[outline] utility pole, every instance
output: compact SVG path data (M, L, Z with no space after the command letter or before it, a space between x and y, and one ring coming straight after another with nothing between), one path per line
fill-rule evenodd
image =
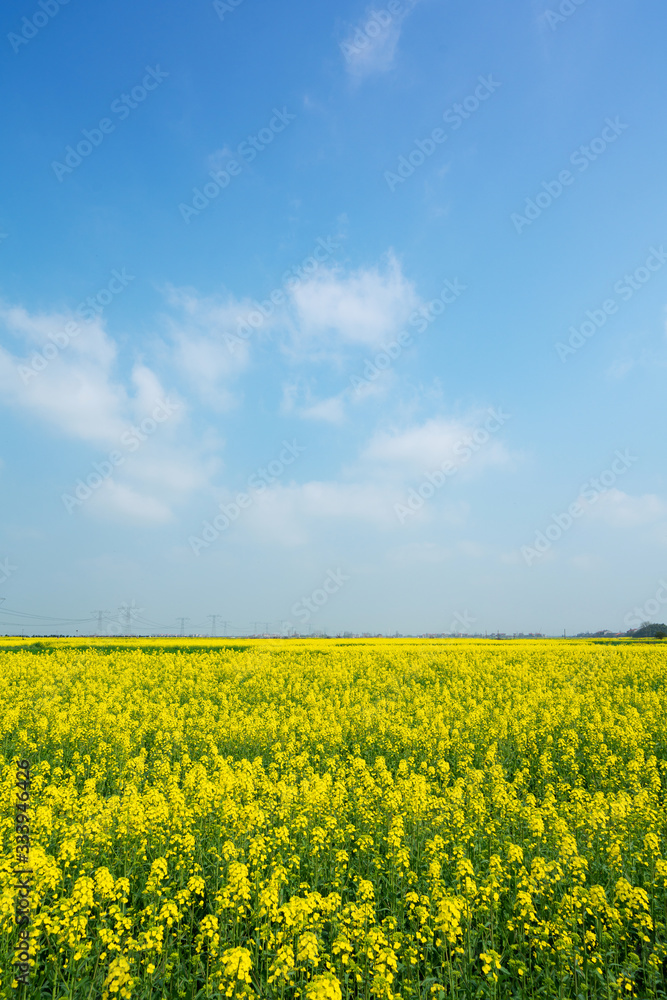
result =
M176 619L180 624L180 636L182 637L184 636L184 632L185 622L189 622L190 619L186 617L181 617Z

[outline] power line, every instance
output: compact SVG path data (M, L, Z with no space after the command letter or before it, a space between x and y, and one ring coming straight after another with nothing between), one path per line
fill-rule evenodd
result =
M176 621L181 623L180 626L180 636L182 637L184 634L185 623L186 621L190 622L190 619L186 617L182 617L175 619L178 620Z
M139 618L144 609L138 607L133 599L130 603L124 602L118 609L118 617L116 620L120 627L124 629L126 635L132 634L132 625L135 619Z
M28 618L43 621L50 621L60 623L68 623L79 624L94 620L93 618L74 619L62 618L47 616L36 615L32 613L28 613L8 608L3 608L2 611Z
M170 632L175 631L174 627L172 626L161 623L157 623L142 616L136 615L135 620L139 623L151 629L159 629L166 632Z
M212 622L211 628L211 632L214 636L216 633L216 623L218 618L221 618L221 616L216 614L210 614L206 617ZM225 630L229 627L230 623L229 621L222 620L221 625Z
M106 610L99 610L91 613L97 616L97 634L100 635L102 634L102 623L106 615L110 614L110 612Z

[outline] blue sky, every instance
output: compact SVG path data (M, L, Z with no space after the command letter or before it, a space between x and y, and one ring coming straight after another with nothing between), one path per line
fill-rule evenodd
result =
M665 469L667 237L664 161L667 108L663 45L667 14L655 0L634 8L620 2L523 0L509 8L484 0L460 6L440 1L276 5L258 0L81 4L21 0L2 12L3 180L0 197L0 399L2 403L0 589L7 609L64 620L85 632L92 611L106 610L110 632L123 605L136 629L160 626L202 631L214 613L236 633L255 629L393 632L619 630L667 615L667 479ZM23 621L48 632L48 622L3 611L4 632Z

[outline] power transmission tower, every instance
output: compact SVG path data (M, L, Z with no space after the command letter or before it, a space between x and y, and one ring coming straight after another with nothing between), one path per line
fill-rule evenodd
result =
M178 620L176 621L180 622L180 636L183 637L184 635L185 621L189 622L190 619L186 617L181 617L176 619Z
M138 607L134 599L129 603L123 603L120 607L118 620L122 627L124 626L126 635L132 634L132 625L134 620L145 610Z
M206 617L211 620L212 625L211 630L212 635L216 636L216 621L222 616L214 614L211 614ZM222 619L221 624L224 630L228 629L230 622Z
M125 635L129 635L131 633L132 613L131 607L125 603L119 609L119 621L122 629Z
M102 632L102 623L106 615L110 613L109 611L105 610L98 610L90 613L96 615L98 620L96 634L101 636Z

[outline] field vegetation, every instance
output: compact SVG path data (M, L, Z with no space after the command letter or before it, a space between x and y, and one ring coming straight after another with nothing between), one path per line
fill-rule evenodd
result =
M44 640L41 648L7 640L0 656L0 996L96 998L266 998L317 1000L667 997L667 871L665 793L667 785L667 648L665 644L558 641L317 640L212 642ZM30 984L17 986L12 970L19 933L16 923L16 774L20 761L29 761L30 919Z

